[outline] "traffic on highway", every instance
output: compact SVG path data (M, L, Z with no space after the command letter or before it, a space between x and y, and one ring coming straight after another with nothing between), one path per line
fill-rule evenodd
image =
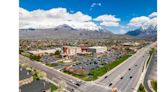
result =
M64 90L66 91L73 92L112 92L113 87L114 88L117 89L118 92L136 92L137 85L139 84L141 78L142 72L143 74L145 64L149 56L149 53L148 53L155 43L152 44L142 48L139 50L133 55L126 60L124 62L117 66L115 68L108 72L104 75L96 80L92 81L85 81L67 74L53 68L47 66L41 63L30 59L24 56L20 55L20 63L26 63L30 65L30 66L34 68L45 72L47 76L46 77L50 80L57 84L61 84L59 83L62 81L64 81L65 86Z

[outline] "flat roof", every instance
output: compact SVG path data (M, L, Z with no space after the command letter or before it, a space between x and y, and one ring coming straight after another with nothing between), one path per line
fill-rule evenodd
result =
M105 46L94 46L92 47L87 47L90 48L108 48Z
M55 48L57 49L53 49L41 50L39 48L39 50L27 51L30 53L47 53L45 52L49 53L47 52L51 53L61 49L62 48Z

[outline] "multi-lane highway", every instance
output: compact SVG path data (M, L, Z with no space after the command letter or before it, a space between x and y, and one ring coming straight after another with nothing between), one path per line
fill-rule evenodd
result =
M124 92L131 92L138 89L134 89L136 86L138 82L140 77L143 70L143 67L148 56L148 53L152 45L150 45L138 50L138 52L129 58L121 64L112 70L110 71L100 78L98 80L90 82L86 82L82 81L79 79L69 75L63 73L54 69L44 65L41 63L34 61L31 60L26 57L20 55L20 62L29 64L33 67L35 68L43 71L46 72L47 76L47 78L54 82L58 84L62 80L64 80L66 84L66 89L69 91L74 92L72 91L79 92L111 92L112 87L114 87L118 89L119 91ZM80 85L81 86L76 85L76 83L77 81L81 81Z
M104 75L103 77L96 81L96 83L107 87L112 87L116 88L121 92L133 92L133 90L138 90L136 89L135 88L140 78L141 74L143 70L143 66L144 66L146 59L147 61L148 53L149 51L151 46L149 46L151 45L147 46L141 49L135 54L129 58L117 68L110 72Z
M145 77L144 77L144 81L143 84L144 84L145 88L148 92L154 92L150 88L148 84L148 80L152 80L152 78L149 77L153 77L156 76L156 72L155 75L151 75L152 72L153 72L152 70L153 70L154 67L157 68L156 60L157 60L157 56L156 56L157 55L157 51L155 51L155 53L153 53L153 55L150 61L150 63L147 69L147 71ZM157 72L157 71L154 71ZM155 70L156 70L156 69Z

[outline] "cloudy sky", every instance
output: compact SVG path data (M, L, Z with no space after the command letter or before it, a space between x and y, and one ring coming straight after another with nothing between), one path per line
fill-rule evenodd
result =
M59 25L66 24L74 28L83 29L93 30L97 30L103 28L105 28L114 33L121 34L122 34L130 30L132 30L142 26L143 25L146 27L150 25L154 25L156 24L157 10L157 4L156 0L20 0L20 12L19 10L20 16L20 29L23 28L51 28L55 27Z

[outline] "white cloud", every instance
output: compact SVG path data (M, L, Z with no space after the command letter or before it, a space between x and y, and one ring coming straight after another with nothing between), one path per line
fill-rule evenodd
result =
M157 17L157 12L154 12L149 15L150 18Z
M117 22L110 22L102 21L104 22L100 23L100 25L105 26L119 26L119 23Z
M103 4L99 3L92 3L90 7L92 7L92 8L96 6L101 6Z
M150 15L146 16L136 17L131 19L127 26L127 27L131 28L129 27L135 27L133 28L138 27L142 27L144 29L148 29L149 27L154 28L157 26L157 13L155 12L151 13Z
M145 29L149 28L150 26L154 28L157 26L157 18L156 17L149 20L149 21L143 24L142 28Z
M98 6L101 6L103 4L99 3L98 2Z
M92 7L96 6L96 3L92 3L90 7Z
M97 18L94 19L94 21L98 21L101 22L100 25L107 26L119 26L119 23L120 19L115 17L114 15L109 15L105 14L107 15L102 15L97 17Z
M74 28L81 29L97 30L101 27L97 26L93 21L92 23L92 17L91 17L88 15L86 15L79 11L75 13L71 13L67 12L67 9L63 8L55 8L48 10L40 10L28 11L22 8L21 7L19 12L20 16L20 28L51 28L64 24L66 24Z
M149 21L150 19L151 18L144 16L140 16L142 17L138 17L132 18L128 24L128 26L133 27L139 27L144 24L144 23Z
M92 3L90 6L90 10L89 8L90 12L94 7L99 6L99 7L103 4L99 3Z
M93 20L98 21L111 21L115 22L120 21L120 19L115 17L114 15L103 15L99 16Z

